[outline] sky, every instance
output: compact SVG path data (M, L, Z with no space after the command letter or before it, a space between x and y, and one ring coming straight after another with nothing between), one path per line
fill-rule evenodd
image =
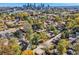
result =
M45 3L43 4L48 5L49 4L51 6L79 6L79 3ZM0 3L0 7L14 7L19 6L20 7L28 3ZM36 3L36 5L40 5L40 3ZM33 3L32 2L32 4L33 4Z

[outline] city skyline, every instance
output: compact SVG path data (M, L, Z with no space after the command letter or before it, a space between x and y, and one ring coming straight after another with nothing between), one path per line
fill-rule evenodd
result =
M44 4L46 7L47 5L54 6L79 6L79 4L77 3L41 3ZM0 7L22 7L23 5L27 5L28 3L0 3ZM32 4L32 5L36 4L36 6L38 6L42 4L40 3L29 3Z

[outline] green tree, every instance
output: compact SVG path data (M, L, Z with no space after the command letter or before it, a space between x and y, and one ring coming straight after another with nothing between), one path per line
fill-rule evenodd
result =
M31 38L31 43L35 45L38 45L38 40L39 42L40 36L36 33L34 33L32 40Z
M52 25L48 25L48 28L46 28L54 32L55 36L56 35L59 33L56 27Z

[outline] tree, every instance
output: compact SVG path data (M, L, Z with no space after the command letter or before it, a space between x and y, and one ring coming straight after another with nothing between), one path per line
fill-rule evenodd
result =
M21 53L21 50L19 44L18 46L18 42L16 38L12 38L11 40L5 39L0 40L0 54L3 55L17 55Z
M32 40L31 38L31 43L35 45L38 45L38 41L40 38L40 36L36 33L34 33Z
M75 45L73 47L75 51L75 52L78 56L79 52L79 42L75 43Z
M61 20L60 16L55 16L55 21L58 21L56 22L60 21L61 21Z
M57 48L60 54L63 54L67 52L67 49L69 45L69 41L66 40L68 39L61 39L58 43L58 44Z
M69 29L73 28L74 27L76 23L75 20L74 20L69 17L67 20L66 28L67 27Z
M29 33L29 35L33 32L31 24L26 21L26 24L24 24L23 29L24 32Z
M78 17L76 18L75 19L76 22L79 26L79 17Z
M22 52L22 55L33 55L34 54L32 50L26 50Z
M48 37L46 32L40 32L39 34L40 38L43 42L49 39L49 37Z
M74 47L74 49L77 55L78 53L79 55L79 43L76 43Z
M52 25L48 25L48 28L46 28L54 32L55 36L56 35L59 33L56 27Z

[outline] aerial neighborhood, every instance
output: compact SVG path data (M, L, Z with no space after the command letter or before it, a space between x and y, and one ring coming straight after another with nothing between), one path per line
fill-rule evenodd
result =
M53 7L49 5L42 4L42 3L39 5L29 3L25 4L21 7L0 7L0 55L78 55L79 53L79 7L77 6L68 6L62 7L64 6L56 7L58 6L54 7Z

